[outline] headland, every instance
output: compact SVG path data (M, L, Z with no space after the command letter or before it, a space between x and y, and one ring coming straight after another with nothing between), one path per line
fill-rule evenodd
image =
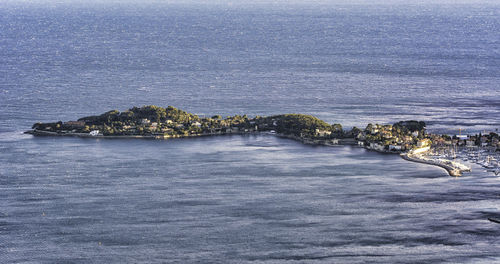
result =
M383 125L377 124L369 124L363 129L355 127L351 129L343 129L341 124L330 124L311 115L299 114L287 114L249 117L245 115L238 115L223 117L219 115L208 117L203 117L169 106L165 108L150 105L141 107L134 107L126 111L121 112L116 110L109 111L100 115L83 117L75 121L44 123L35 123L31 130L24 132L37 136L66 136L96 138L128 138L161 139L257 133L268 133L300 141L306 144L314 144L330 146L345 145L354 145L379 152L400 154L406 160L439 166L447 170L450 175L457 176L471 169L455 161L447 161L430 157L426 154L438 149L462 145L479 145L485 147L500 148L499 135L494 133L472 137L462 138L455 136L431 134L427 134L425 122L412 120Z

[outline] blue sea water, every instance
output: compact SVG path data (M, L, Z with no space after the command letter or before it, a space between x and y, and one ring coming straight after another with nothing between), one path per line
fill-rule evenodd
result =
M238 136L159 141L149 140L101 140L70 138L35 138L21 133L37 121L72 120L114 109L122 110L141 105L170 105L202 115L309 113L332 123L362 127L371 122L387 123L410 119L425 120L432 131L454 133L461 127L464 132L494 131L500 127L500 5L261 5L93 4L36 4L11 2L0 5L0 263L148 263L152 262L203 263L347 263L500 262L499 227L485 219L500 216L500 180L477 167L461 178L451 178L441 169L351 147L315 147L267 135Z

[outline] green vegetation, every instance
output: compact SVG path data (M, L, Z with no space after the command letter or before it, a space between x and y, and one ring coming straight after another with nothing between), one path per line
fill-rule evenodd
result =
M87 133L100 134L107 136L133 135L163 137L180 137L194 135L207 135L261 131L275 131L280 134L291 135L303 138L318 139L324 139L342 136L344 132L340 124L331 125L311 115L295 114L288 114L265 117L256 116L255 118L250 118L246 115L237 115L224 118L220 115L214 115L208 118L189 113L171 106L164 108L152 105L140 107L134 107L126 111L111 110L100 115L83 117L75 121L51 123L37 123L32 126L37 131L52 132L60 134L74 133Z
M297 114L282 114L284 115L279 115L262 118L261 124L265 124L266 127L272 127L277 133L298 136L296 137L315 138L319 137L324 138L329 138L333 133L333 135L342 133L342 126L338 124L331 125L311 115Z
M413 148L426 139L430 139L434 142L448 142L452 140L449 136L444 135L440 136L426 134L424 122L411 120L398 122L392 125L368 124L365 129L355 127L345 132L340 124L329 124L311 115L299 114L284 114L265 117L258 116L251 118L246 115L235 115L224 118L220 115L214 115L210 117L203 117L169 106L165 108L152 105L140 107L134 107L125 111L112 110L100 115L83 117L76 121L45 123L37 123L32 126L34 134L82 135L93 136L99 135L108 136L140 136L162 138L226 134L236 133L263 132L268 131L315 142L328 142L332 144L337 144L339 139L347 138L354 139L372 148L390 150L403 150ZM480 135L474 138L476 144L484 144L485 140L493 142L499 137L491 136L487 137Z
M338 144L338 139L349 138L355 140L368 148L383 151L404 151L419 147L431 145L437 147L456 145L479 146L491 146L500 149L500 140L499 135L495 133L474 135L466 139L461 139L454 136L427 134L425 130L426 123L419 121L401 121L391 125L369 124L363 129L355 127L345 132L340 124L329 124L311 115L299 114L285 114L266 117L257 116L253 118L243 115L228 116L224 118L220 115L214 115L210 117L203 117L169 106L165 108L150 105L141 107L134 107L125 111L112 110L97 116L89 116L81 118L76 121L44 123L36 123L32 126L33 130L28 132L37 135L120 136L138 136L156 138L165 138L257 132L274 132L282 135L291 136L308 142L319 143Z
M401 121L394 124L393 127L397 128L404 132L419 132L423 134L425 130L426 125L425 122L421 121L409 120L411 121Z
M425 126L425 122L412 120L410 121L401 121L391 125L368 124L365 129L357 134L356 138L363 141L367 144L374 148L388 150L392 149L403 150L407 150L416 146L418 142L426 138Z

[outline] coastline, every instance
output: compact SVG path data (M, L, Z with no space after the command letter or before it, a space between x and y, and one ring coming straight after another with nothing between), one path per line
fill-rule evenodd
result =
M462 176L462 170L446 164L444 164L429 160L420 159L409 153L404 153L392 151L382 151L370 148L366 146L359 146L354 138L350 138L338 139L336 144L334 140L304 138L293 135L265 132L237 132L205 134L179 135L174 137L170 137L151 135L121 135L115 136L95 135L91 135L87 133L60 133L33 129L23 132L26 134L30 134L34 136L49 136L90 138L103 139L157 139L164 140L178 138L203 137L212 136L237 135L252 134L261 133L294 140L298 141L304 144L313 145L319 145L332 147L341 146L354 146L385 154L399 154L400 157L408 161L421 163L440 167L446 170L450 176Z
M30 134L34 136L46 136L69 137L91 138L104 139L152 139L165 140L177 138L185 138L202 137L215 136L234 135L257 134L262 134L273 135L279 137L286 138L298 141L304 144L312 145L337 146L349 145L354 146L358 146L357 141L353 138L338 139L338 143L333 143L333 140L323 139L318 139L302 138L297 136L277 133L255 131L243 132L231 132L217 133L201 134L181 135L171 136L149 135L117 135L113 136L105 135L91 135L88 133L74 133L70 132L66 133L60 133L33 129L24 132L24 134ZM396 152L388 152L378 151L376 152L390 153L394 154Z
M449 165L436 162L436 161L420 159L415 156L408 153L403 153L399 155L404 159L408 161L426 164L428 165L432 165L440 167L444 169L448 172L449 176L453 176L455 177L462 176L462 170L459 169Z

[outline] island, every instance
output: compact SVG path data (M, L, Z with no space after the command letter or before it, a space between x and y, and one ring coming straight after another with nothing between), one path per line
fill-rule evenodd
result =
M300 141L307 144L318 144L330 146L343 145L354 145L379 152L400 154L406 160L439 166L447 170L451 176L460 176L462 172L471 170L467 166L443 156L451 157L457 146L477 146L494 148L498 150L500 146L498 133L491 133L484 135L466 136L430 134L426 132L426 122L413 120L405 121L400 121L393 124L369 124L363 129L355 127L351 129L344 129L341 124L330 124L311 115L301 114L282 114L278 115L249 117L245 115L203 117L169 106L165 108L152 105L139 107L134 107L122 112L115 110L109 111L100 115L83 117L75 121L44 123L35 123L31 130L24 132L37 136L69 136L103 138L139 138L162 139L238 134L255 133L267 133Z

